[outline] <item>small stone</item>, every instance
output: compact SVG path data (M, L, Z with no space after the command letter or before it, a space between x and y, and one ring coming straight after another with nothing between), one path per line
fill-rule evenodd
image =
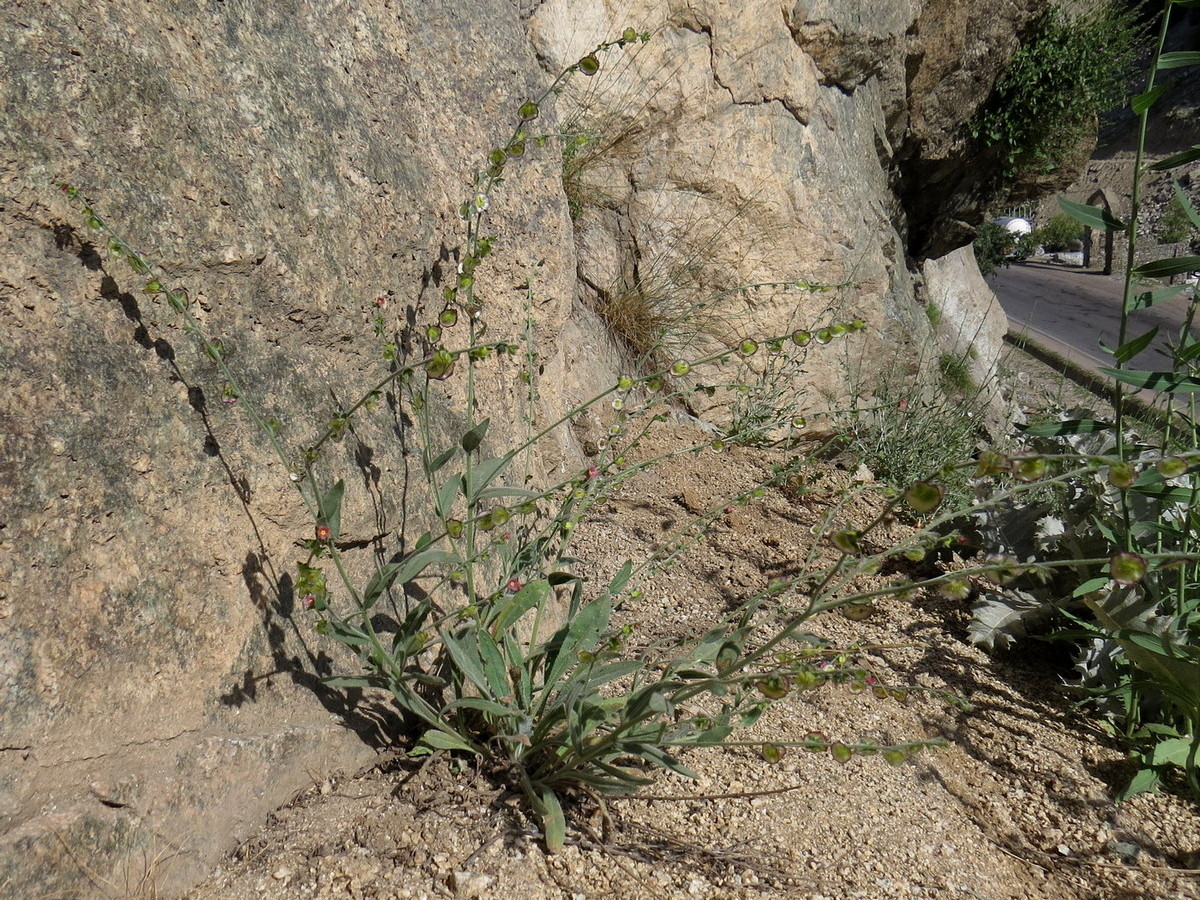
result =
M449 883L454 892L456 900L470 900L484 896L495 879L492 876L470 871L455 871L450 876Z
M294 870L286 866L282 866L274 871L272 877L276 880L283 881L291 879L294 875Z

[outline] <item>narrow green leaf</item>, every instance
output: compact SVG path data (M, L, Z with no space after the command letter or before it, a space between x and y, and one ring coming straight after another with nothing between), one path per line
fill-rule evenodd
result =
M1183 289L1183 285L1169 285L1169 286L1157 288L1137 294L1131 307L1131 311L1149 308L1159 303L1173 298L1179 295Z
M1185 67L1200 64L1200 51L1177 51L1160 54L1156 62L1156 66L1159 70Z
M481 444L487 432L490 422L490 418L486 418L473 428L464 434L461 439L460 444L463 450L469 453L474 452Z
M627 560L619 571L614 575L604 595L611 598L618 596L624 590L628 583L632 574L632 562Z
M485 630L480 629L476 634L480 653L484 663L485 674L494 697L501 699L510 698L512 694L512 688L507 675L507 667L499 646L489 633Z
M1200 228L1200 213L1197 212L1189 197L1183 190L1178 180L1173 180L1173 185L1177 201L1182 207L1187 215L1193 226Z
M421 736L419 743L434 749L447 750L458 750L473 753L476 749L468 742L462 738L437 729L430 729Z
M491 482L511 461L511 456L507 455L501 457L491 458L479 461L470 471L470 480L466 487L465 493L470 504L476 502L480 494Z
M494 605L486 622L496 634L503 634L528 611L536 606L540 606L550 598L552 592L548 580L539 580L529 582L513 595Z
M521 710L508 707L500 703L477 697L464 697L448 703L445 708L447 712L462 708L475 709L501 719L518 719L524 714Z
M340 533L340 511L345 488L344 480L338 480L333 487L320 498L318 505L320 518L330 528L332 539L337 539Z
M442 640L457 670L468 679L488 699L494 699L478 648L470 638L469 634L460 639L443 630L441 634Z
M1133 274L1140 277L1151 278L1168 277L1172 275L1188 273L1200 269L1200 256L1187 256L1185 257L1165 258L1146 263L1133 269Z
M610 775L612 779L613 793L627 793L637 786L646 786L654 783L653 779L639 774L635 770L612 765L599 760L593 760L593 765Z
M638 672L646 666L643 660L631 659L633 660L620 660L609 663L592 671L586 680L589 687L594 689L602 685Z
M611 600L601 599L584 605L548 642L547 649L546 673L544 682L550 690L556 686L569 666L576 662L576 654L581 650L591 650L598 640L601 632L606 628L612 612Z
M444 520L450 517L453 507L455 497L463 482L463 475L455 474L446 480L438 489L435 501L436 505L436 511L440 518Z
M1117 545L1119 542L1111 527L1107 524L1098 516L1094 516L1092 519L1094 525L1104 538L1112 545Z
M626 745L624 749L631 754L638 756L650 763L669 770L684 777L694 780L698 779L697 774L693 771L680 763L676 758L659 747L647 743L640 744L632 743Z
M477 493L475 497L476 501L513 497L528 499L536 499L542 496L541 493L518 487L498 486L483 489Z
M415 578L431 565L441 564L458 565L463 561L457 554L437 548L429 548L409 555L399 562L388 564L380 568L372 578L364 594L364 605L371 606L385 590L398 581L403 585Z
M1126 363L1146 349L1157 335L1159 329L1157 325L1149 331L1127 342L1117 349L1115 353L1116 361L1120 364Z
M530 663L530 658L526 657L524 649L511 630L503 634L505 651L509 660L518 670L518 674L516 687L517 693L516 703L519 708L527 710L532 706L532 669L536 666L536 662Z
M426 454L425 461L425 466L428 474L433 474L440 470L455 454L458 450L458 447L450 447L435 458L430 459Z
M1191 504L1194 498L1194 492L1190 488L1161 485L1150 487L1142 487L1135 485L1133 489L1140 495L1154 498L1162 504L1176 505L1185 504Z
M1105 367L1100 367L1099 371L1112 377L1117 381L1137 387L1168 393L1193 393L1200 392L1200 381L1172 372L1154 372L1138 370L1124 370Z
M1102 420L1088 419L1072 419L1067 421L1028 426L1023 428L1024 433L1036 436L1045 437L1094 433L1110 430L1114 424Z
M1200 145L1194 145L1191 149L1179 152L1161 160L1148 166L1149 169L1155 171L1165 171L1175 167L1187 164L1200 158Z
M732 725L722 724L710 728L694 736L689 742L701 746L719 745L735 730Z
M376 677L354 676L341 676L335 677L322 678L321 683L331 687L350 688L377 687L381 685L382 679Z
M1122 231L1126 229L1126 225L1106 211L1095 207L1070 201L1060 198L1058 202L1064 213L1076 221L1086 226L1106 231Z
M1109 582L1108 577L1097 577L1088 580L1078 586L1072 593L1073 598L1077 598L1101 589L1105 587Z
M1155 768L1145 767L1138 771L1128 785L1117 795L1116 799L1121 802L1139 794L1154 790L1160 784L1161 778L1160 774Z
M554 792L548 787L543 787L534 804L541 819L547 852L552 854L560 852L565 844L566 830L565 816L560 803Z
M1180 364L1190 362L1198 356L1200 356L1200 340L1194 340L1181 347L1177 352L1177 359Z
M372 644L370 636L360 629L349 624L343 620L331 619L329 623L329 628L333 635L341 642L355 646L368 646Z
M1167 88L1166 82L1157 85L1150 90L1135 96L1131 102L1131 108L1135 115L1142 115L1159 99Z

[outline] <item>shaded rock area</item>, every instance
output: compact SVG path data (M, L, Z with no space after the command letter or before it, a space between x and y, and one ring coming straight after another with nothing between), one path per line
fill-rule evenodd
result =
M498 249L476 273L491 340L515 340L534 322L543 376L541 411L549 416L610 385L630 347L610 334L602 313L623 280L699 297L752 281L813 281L842 287L839 292L736 293L691 348L854 314L869 321L871 340L918 344L931 336L914 296L909 250L953 249L933 198L949 201L963 160L952 133L981 99L1036 3L901 2L882 13L871 3L671 2L385 0L121 4L11 0L0 9L0 701L0 897L93 896L147 859L172 858L158 890L177 894L303 784L363 764L399 733L390 708L320 684L339 653L298 617L293 574L313 521L291 482L297 452L387 370L373 298L384 297L382 332L411 354L457 271L463 226L455 213L488 151L512 130L516 105L546 88L553 71L632 24L655 39L545 104L536 126L549 136L582 125L621 138L567 186L556 140L512 166L488 216ZM347 477L342 547L356 572L405 547L422 529L405 411L390 396L317 462L314 478ZM89 231L59 184L75 184L121 235L190 295L195 312L279 428L282 458L256 429L171 309L105 247L110 235ZM497 363L476 388L496 428L521 421L517 370ZM539 469L555 471L580 452L568 434L543 448ZM452 436L465 411L460 391L446 388L443 432ZM813 397L837 392L837 371L812 371Z

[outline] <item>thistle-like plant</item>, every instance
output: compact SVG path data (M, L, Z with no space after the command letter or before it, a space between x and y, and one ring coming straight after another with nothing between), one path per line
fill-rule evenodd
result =
M1200 257L1168 258L1136 265L1142 183L1146 173L1170 171L1200 159L1198 146L1149 165L1143 162L1148 113L1167 88L1161 72L1200 64L1200 53L1162 51L1172 14L1192 2L1166 0L1145 90L1131 101L1140 124L1129 214L1125 221L1092 207L1060 200L1065 212L1083 226L1127 235L1128 255L1117 346L1106 349L1114 364L1101 370L1116 382L1114 414L1110 421L1088 413L1066 414L1058 421L1026 429L1033 453L1008 467L1011 473L1045 476L1053 465L1073 470L1051 478L1056 493L1037 502L991 505L980 526L988 548L1011 557L1024 578L984 590L976 607L973 635L984 644L1003 643L1049 621L1081 641L1078 663L1082 684L1106 699L1140 760L1140 769L1124 796L1154 787L1174 766L1182 769L1193 792L1200 797L1200 520L1196 513L1200 492L1200 426L1195 399L1200 390L1200 343L1191 331L1199 301L1195 290L1156 281L1200 268ZM1167 371L1132 370L1127 364L1157 337L1157 326L1138 334L1139 311L1166 302L1187 302L1184 325L1170 346L1173 364ZM1156 391L1163 399L1162 419L1151 432L1134 428L1128 394L1135 389ZM1181 207L1193 225L1200 225L1200 216L1180 191ZM1055 564L1056 578L1045 568L1048 561Z

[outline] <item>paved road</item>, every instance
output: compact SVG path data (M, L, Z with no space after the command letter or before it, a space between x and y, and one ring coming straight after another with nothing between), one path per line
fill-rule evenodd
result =
M1112 358L1099 348L1098 340L1113 348L1117 343L1123 285L1122 278L1042 263L1022 262L999 270L989 281L1008 317L1011 330L1016 333L1028 333L1030 337L1090 368L1114 365ZM1170 370L1170 358L1165 349L1166 340L1177 341L1186 310L1186 300L1182 295L1150 308L1136 312L1131 319L1127 341L1158 325L1159 333L1152 345L1131 361L1130 369Z

